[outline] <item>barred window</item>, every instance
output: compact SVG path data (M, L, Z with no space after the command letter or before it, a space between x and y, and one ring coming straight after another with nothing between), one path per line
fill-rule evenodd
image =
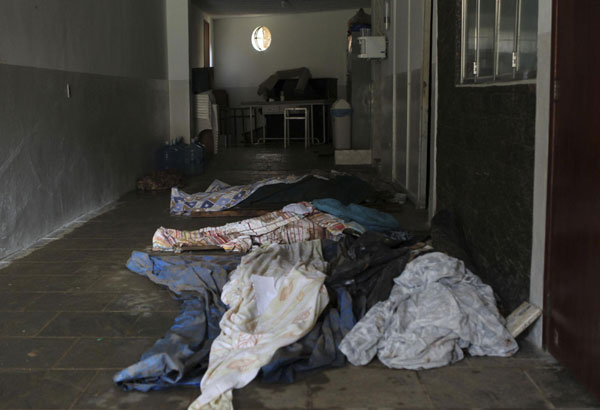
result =
M462 0L461 62L461 83L489 83L535 79L537 72L537 36L538 0Z

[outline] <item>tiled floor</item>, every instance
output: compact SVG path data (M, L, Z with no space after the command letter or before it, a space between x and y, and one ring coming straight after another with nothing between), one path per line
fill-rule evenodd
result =
M124 264L132 250L143 250L149 245L154 231L158 226L192 229L209 224L220 225L232 219L191 219L170 216L168 212L168 193L155 195L131 193L125 196L114 208L77 227L60 239L43 241L46 245L35 248L29 255L0 266L0 409L184 409L199 394L197 389L183 388L151 393L125 393L114 387L111 378L116 371L137 361L141 353L169 328L180 306L167 292L147 280L126 270ZM283 409L289 408L600 408L597 402L578 385L551 357L524 343L517 357L508 359L488 358L470 358L447 368L418 372L387 369L376 361L365 368L348 367L328 371L291 385L266 385L256 382L234 393L235 408ZM291 169L298 173L316 168L331 169L331 156L294 151L284 154L277 150L258 149L248 152L231 151L212 166L204 177L198 179L190 190L202 189L215 176L229 182L238 183L287 172ZM397 217L418 229L423 226L424 214L407 208Z

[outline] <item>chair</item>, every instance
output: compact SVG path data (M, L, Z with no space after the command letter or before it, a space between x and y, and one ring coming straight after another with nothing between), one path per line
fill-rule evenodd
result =
M307 108L294 107L286 107L284 110L284 149L290 144L290 121L304 121L304 138L305 148L308 148L310 145L310 136L309 117L309 113Z

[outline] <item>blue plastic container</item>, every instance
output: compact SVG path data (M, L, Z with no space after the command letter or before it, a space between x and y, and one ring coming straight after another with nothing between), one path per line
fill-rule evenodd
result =
M158 170L174 170L174 169L183 171L184 167L184 156L185 158L184 147L180 144L171 144L167 142L162 146L161 146L157 152L156 165Z
M185 171L186 175L191 175L193 176L202 174L204 170L204 146L196 142L192 142L191 144L185 146Z

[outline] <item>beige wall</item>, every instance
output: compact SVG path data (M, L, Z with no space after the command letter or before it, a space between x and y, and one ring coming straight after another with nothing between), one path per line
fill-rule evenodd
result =
M340 11L254 17L223 18L214 20L215 34L215 48L214 59L216 87L228 90L231 104L237 104L244 100L255 100L259 97L256 93L259 84L276 71L306 66L314 77L330 77L337 78L340 91L344 91L346 82L346 41L347 21L355 14L356 10L342 10ZM273 36L271 48L263 52L255 51L251 44L251 35L254 29L261 25L268 26Z

